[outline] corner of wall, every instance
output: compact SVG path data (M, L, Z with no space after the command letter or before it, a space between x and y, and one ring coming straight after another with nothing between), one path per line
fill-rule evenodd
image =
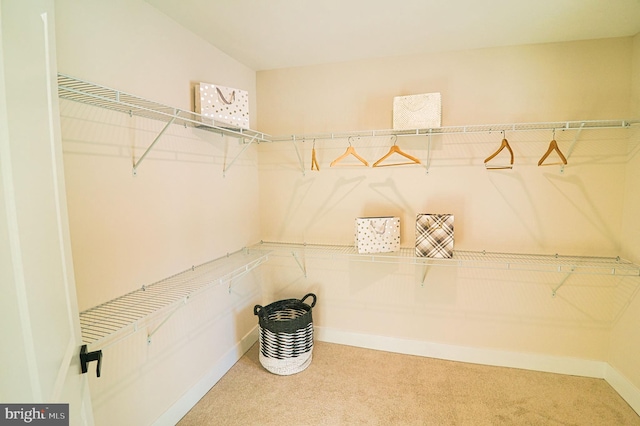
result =
M624 281L620 283L620 288L625 288L632 293L625 310L614 324L611 331L609 362L609 366L605 375L606 380L640 415L640 369L637 362L637 354L640 349L640 337L637 332L640 321L640 278L630 276L630 281ZM626 166L625 190L622 227L622 240L623 256L636 263L640 262L640 228L637 224L637 218L640 212L640 125L636 124L633 128L629 142L629 156ZM640 118L640 33L633 37L632 52L632 68L630 106L630 118L635 119Z
M631 111L634 118L640 117L640 32L633 37L632 75L631 90L632 95L631 98Z
M635 224L636 218L640 212L640 204L638 200L640 176L640 124L635 124L631 130L629 142L628 155L625 172L625 191L622 221L622 239L621 244L623 257L635 263L640 262L640 230ZM640 119L640 32L633 39L631 54L631 70L630 93L629 118L635 120Z
M640 125L636 124L634 131L629 142L629 147L630 157L626 167L626 181L624 214L623 233L626 237L626 241L623 241L626 253L625 254L628 259L637 263L640 262L640 230L634 226L635 219L640 212L640 203L637 196L640 192L640 185L637 184L640 180L640 154L637 153L640 146ZM632 56L632 73L630 105L630 114L632 119L640 119L640 33L633 37Z
M640 389L631 382L626 376L621 373L611 365L607 365L604 378L613 388L631 407L635 411L640 415Z
M258 327L257 325L248 333L233 347L224 356L200 381L187 392L159 418L154 423L155 426L174 425L192 409L195 405L233 366L258 340Z

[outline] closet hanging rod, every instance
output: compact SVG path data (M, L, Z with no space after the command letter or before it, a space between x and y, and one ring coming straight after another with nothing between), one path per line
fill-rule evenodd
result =
M525 123L468 125L462 126L451 126L435 128L415 129L408 129L404 130L394 129L352 131L325 133L303 134L284 135L271 137L271 142L289 142L293 141L346 139L350 137L415 136L458 134L473 134L477 133L535 131L569 130L590 129L605 129L628 128L633 125L640 124L640 119L625 119L623 120L595 120Z
M58 74L58 94L60 98L124 113L167 122L173 118L176 124L194 127L240 138L252 138L259 141L271 141L271 137L264 133L249 129L233 129L221 127L209 122L210 120L197 113L165 105L107 87L62 74Z

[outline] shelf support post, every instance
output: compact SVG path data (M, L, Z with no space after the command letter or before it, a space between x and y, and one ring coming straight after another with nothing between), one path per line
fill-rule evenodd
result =
M293 255L295 261L303 273L304 277L307 278L307 272L305 266L301 263L299 258L296 253L297 252L292 251L292 257Z
M180 308L187 304L188 298L188 296L183 299L183 303L175 308L172 312L163 319L152 331L148 333L147 338L147 344L151 344L152 340L152 336L176 313Z
M300 154L298 147L297 147L295 138L291 140L294 147L296 154L298 158L302 173L303 176L305 176L305 173L304 162Z
M431 159L431 155L432 135L432 129L429 129L427 147L427 158L425 167L426 169L426 173L428 176L429 172L430 165Z
M146 150L143 154L138 160L139 161L133 163L133 176L137 176L137 169L139 165L154 146L173 122L174 122L177 117L173 116L167 123L151 144Z
M425 263L424 266L424 272L422 277L421 286L422 287L424 287L426 278L430 269L431 265L429 263Z
M572 273L567 273L560 283L552 290L552 297L555 297L557 293L558 290L565 284L568 279L572 274ZM572 272L575 270L575 266L572 266L571 271Z
M223 177L226 177L226 172L232 167L235 162L249 147L256 140L257 136L257 134L255 134L236 156L233 159L228 165L223 167Z
M228 293L231 294L232 292L232 285L234 280L241 278L265 262L268 261L269 257L265 256L245 265L244 269L239 272L235 275L220 279L220 284L222 284L226 281L228 281Z
M566 158L569 159L573 151L579 137L584 127L585 123L583 122L582 122L576 133L574 137L574 139L567 152ZM564 171L565 166L564 163L561 167L560 171L561 175Z

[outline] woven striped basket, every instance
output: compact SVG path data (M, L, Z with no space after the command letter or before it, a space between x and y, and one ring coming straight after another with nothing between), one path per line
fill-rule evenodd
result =
M260 348L259 359L264 368L272 373L280 375L291 375L302 371L310 365L312 359L313 337L312 309L315 305L317 299L315 294L309 293L300 300L296 299L288 299L274 302L264 307L260 305L254 306L254 314L258 316L260 329L259 340ZM309 297L313 297L313 302L309 305L303 302Z

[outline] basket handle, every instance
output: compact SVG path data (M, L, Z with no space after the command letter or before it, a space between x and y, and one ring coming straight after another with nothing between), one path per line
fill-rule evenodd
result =
M316 295L312 293L310 293L306 295L299 301L302 303L304 303L304 300L310 296L313 297L313 301L311 305L310 305L312 309L315 306L317 299Z
M260 315L260 313L263 308L263 306L259 305L255 305L254 308L254 315Z

